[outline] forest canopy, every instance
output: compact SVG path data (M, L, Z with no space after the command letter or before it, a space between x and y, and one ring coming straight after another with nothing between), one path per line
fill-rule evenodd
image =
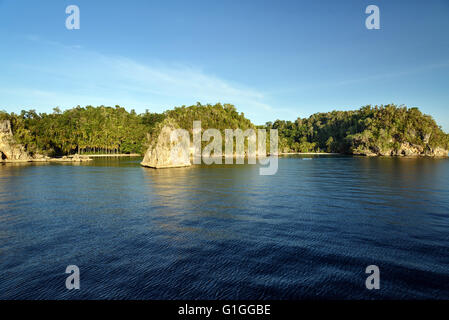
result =
M102 106L96 107L91 106L69 109L62 112L59 108L55 108L52 113L38 113L34 110L24 111L18 114L0 111L0 120L10 120L14 136L17 142L21 144L32 154L42 154L52 156L70 155L75 153L86 154L145 153L156 125L168 117L177 122L179 126L192 131L193 120L201 120L203 127L223 130L227 128L238 128L245 129L253 126L251 122L244 117L243 113L238 113L235 107L229 104L202 105L198 103L189 107L184 106L175 108L162 113L152 113L148 111L138 115L133 109L129 112L124 108L119 106L111 107Z
M305 119L298 118L295 122L277 120L273 123L266 123L267 128L279 129L279 150L283 152L327 152L359 154L374 153L382 154L399 149L402 143L408 143L422 147L440 148L449 149L449 136L437 124L432 117L421 113L418 108L408 108L404 106L397 107L396 105L377 106L373 107L369 105L354 111L334 111L326 113L316 113Z
M52 114L38 113L34 110L23 111L19 114L0 112L0 119L10 119L14 138L25 147L29 153L38 153L53 156L80 153L140 153L144 150L145 138L147 133L155 123L164 117L163 115L149 112L138 114L132 109L130 113L120 106L110 107L101 106L97 107L88 106L83 108L79 106L62 112L57 107Z
M176 107L163 113L152 113L148 111L138 115L133 109L129 112L123 107L90 106L73 108L63 111L56 107L52 113L38 113L34 110L23 111L19 114L0 111L0 120L6 119L10 120L15 139L25 147L28 152L54 156L78 153L92 154L97 153L109 154L114 153L137 153L142 154L146 151L157 124L168 118L172 119L182 128L192 131L193 120L201 120L203 129L214 128L223 131L228 128L239 128L243 130L257 127L231 104L197 105ZM394 105L366 106L354 111L334 111L326 113L316 113L307 118L299 118L295 121L275 120L257 128L278 129L279 135L279 152L331 152L360 154L370 152L381 153L385 150L397 150L404 141L417 146L449 149L449 136L439 127L431 116L423 114L416 108L398 107Z

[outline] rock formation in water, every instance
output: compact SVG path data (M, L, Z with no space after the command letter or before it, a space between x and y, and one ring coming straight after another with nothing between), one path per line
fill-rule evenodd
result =
M11 124L9 120L0 121L0 161L30 161L32 158L26 151L24 147L16 142L14 139L11 128Z
M180 137L171 142L171 133L180 127L171 119L167 118L155 128L152 135L150 145L141 164L142 166L154 168L158 169L159 168L185 167L191 165L189 151L189 144L183 145L179 148L175 148L181 144L182 144L182 138Z

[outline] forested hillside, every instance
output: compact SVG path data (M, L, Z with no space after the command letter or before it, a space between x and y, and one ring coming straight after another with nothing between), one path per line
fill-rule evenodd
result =
M417 108L398 107L394 105L379 106L366 106L354 111L336 111L325 113L316 113L305 119L298 118L295 122L277 120L273 123L267 123L265 127L279 130L280 151L285 152L330 152L373 155L400 155L406 148L432 152L437 147L449 150L449 136L443 132L431 116L422 114Z
M243 130L250 128L255 128L251 121L245 118L244 114L237 111L234 105L229 104L201 105L199 102L197 105L186 107L177 107L172 110L169 110L164 113L165 116L170 118L177 122L179 126L192 132L193 121L201 121L202 129L214 128L224 132L224 129L234 129L239 128Z
M156 122L163 119L163 115L151 113L137 114L132 110L128 112L123 108L118 106L114 108L101 106L97 107L88 106L84 108L78 107L61 112L57 107L52 114L38 113L34 110L23 111L19 114L0 112L0 119L10 119L15 139L24 146L31 153L40 153L52 156L79 153L140 153L144 151L146 135Z
M193 120L201 120L203 129L216 128L223 132L225 128L239 129L256 128L243 114L238 112L234 106L229 104L202 105L199 103L190 107L183 106L161 113L149 113L137 114L133 109L129 112L120 106L112 107L78 107L61 112L57 107L52 114L38 113L34 110L23 111L19 114L0 112L0 119L10 119L15 139L25 147L28 152L53 156L80 153L145 153L151 138L157 136L157 124L167 118L171 119L181 127L192 132ZM316 113L305 119L298 118L295 122L278 120L260 127L268 129L279 129L279 151L284 152L331 152L373 155L402 155L415 154L432 155L437 148L449 150L449 138L429 115L424 115L416 108L398 107L394 105L379 106L367 106L355 111L336 111L325 113Z
M90 106L73 108L62 112L56 107L52 114L38 113L34 110L23 111L19 114L9 113L0 111L0 120L6 119L10 120L16 142L22 144L31 155L37 153L53 156L78 153L87 154L144 153L149 144L149 138L154 135L153 131L157 124L167 118L171 118L181 127L192 131L193 120L201 120L203 128L215 128L221 130L228 128L238 128L245 129L254 126L242 113L237 112L235 106L228 104L203 105L199 103L189 107L184 106L175 108L162 113L149 113L138 114L133 110L128 112L120 106L112 107L94 107Z

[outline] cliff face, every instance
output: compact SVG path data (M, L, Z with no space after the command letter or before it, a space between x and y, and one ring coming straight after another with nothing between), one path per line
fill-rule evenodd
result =
M0 161L27 161L31 160L30 155L25 151L24 147L14 141L13 134L12 135L11 125L9 120L0 121Z
M183 147L187 148L179 148L177 152L172 152L177 144L182 140L171 142L171 135L173 131L180 127L175 122L169 119L167 119L160 123L154 131L150 146L147 151L141 165L146 167L157 168L186 167L191 165L189 154L189 152L183 152L183 150L189 150L189 145Z

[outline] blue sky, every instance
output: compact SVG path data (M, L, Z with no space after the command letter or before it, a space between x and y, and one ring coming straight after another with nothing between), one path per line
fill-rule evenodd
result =
M46 1L0 0L0 108L13 113L32 108L42 112L51 112L54 107L69 108L79 105L120 105L130 110L160 112L175 106L214 102L232 103L257 125L277 119L293 120L317 112L356 109L363 105L396 103L419 107L424 112L431 115L449 132L449 0L414 1L382 0L312 1L216 0L150 1L50 0ZM78 5L81 12L81 30L67 30L65 7L72 4ZM379 5L381 30L365 29L365 8L371 4Z

